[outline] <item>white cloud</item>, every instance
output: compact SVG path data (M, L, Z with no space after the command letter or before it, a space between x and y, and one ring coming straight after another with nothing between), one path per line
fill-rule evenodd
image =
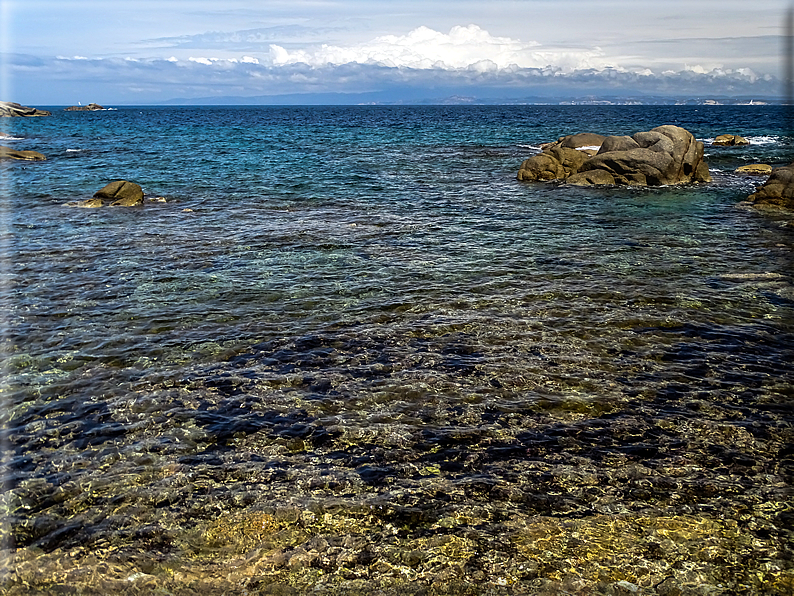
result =
M219 58L213 57L209 58L205 57L192 57L192 56L187 59L191 62L197 63L209 66L215 64L226 65L242 63L243 64L259 65L259 60L250 56L244 56L240 59L232 58ZM170 62L178 62L178 58L172 57L167 60Z
M486 72L505 69L515 66L522 68L542 68L552 65L567 71L589 68L602 69L610 66L599 48L586 49L572 48L543 48L535 41L526 42L506 37L497 37L475 25L453 27L447 34L422 26L400 36L392 35L378 37L368 42L347 46L324 45L312 50L288 50L276 44L270 44L270 57L273 65L304 64L316 67L349 64L366 64L402 68L450 70L472 68Z
M708 72L707 69L700 65L696 65L692 66L686 64L684 70L693 72L699 74L705 74Z

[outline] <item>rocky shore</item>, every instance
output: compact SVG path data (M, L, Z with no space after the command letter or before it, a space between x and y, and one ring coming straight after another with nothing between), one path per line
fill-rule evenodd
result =
M9 160L32 161L41 161L46 160L46 157L42 154L38 152L30 150L16 150L6 146L0 146L0 161Z
M40 110L36 108L24 106L18 103L12 102L4 102L0 101L0 117L31 117L50 116L51 112L44 110Z

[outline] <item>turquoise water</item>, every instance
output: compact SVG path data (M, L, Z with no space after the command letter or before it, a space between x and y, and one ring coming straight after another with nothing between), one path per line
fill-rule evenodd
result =
M517 106L513 107L128 107L93 113L53 111L53 117L3 121L3 144L45 153L46 163L3 163L5 347L5 540L11 552L6 587L22 586L27 560L41 569L62 568L60 556L122 560L127 578L142 572L168 584L151 560L176 568L201 558L273 550L310 552L307 535L268 534L252 539L234 520L269 514L283 534L292 516L344 514L361 526L357 532L330 524L312 532L333 545L352 535L366 541L366 561L275 567L270 580L299 588L344 579L348 569L370 583L391 576L387 525L404 527L400 550L430 535L466 537L480 553L494 534L513 536L510 548L489 545L536 571L499 571L517 586L564 577L552 563L538 568L535 551L518 548L535 519L588 520L600 516L662 515L736 521L739 533L763 544L735 572L753 575L765 560L790 571L791 408L794 352L792 232L784 216L737 207L762 180L736 176L732 170L747 163L788 164L792 153L779 108L762 106ZM543 143L574 132L629 133L675 123L704 141L714 181L706 185L652 189L582 188L516 182L517 167ZM93 210L65 207L116 179L129 179L167 202ZM728 131L751 139L743 149L710 147L712 138ZM728 563L702 561L703 583L724 581ZM433 583L438 564L410 564L417 582ZM463 568L457 579L479 586L495 579ZM222 545L213 532L219 520L230 520Z

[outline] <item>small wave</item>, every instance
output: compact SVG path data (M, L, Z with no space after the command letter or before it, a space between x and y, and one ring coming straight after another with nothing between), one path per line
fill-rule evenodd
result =
M744 138L752 145L772 145L781 143L780 137L775 135L764 135L760 136L748 136ZM709 146L713 145L715 138L698 138L698 140Z
M780 143L780 138L777 136L752 136L746 137L751 145L761 145L776 144Z
M0 135L0 141L7 141L24 140L24 138L22 137L17 137L1 134Z
M766 272L762 273L738 273L726 274L718 276L721 279L732 281L743 281L748 280L752 281L765 280L777 280L786 279L785 275L773 272Z
M66 149L66 152L79 152L83 151L83 149Z
M539 145L518 144L517 146L521 148L530 149L536 151L542 151L543 147ZM581 151L586 150L594 150L596 151L600 149L600 146L583 146L575 148Z

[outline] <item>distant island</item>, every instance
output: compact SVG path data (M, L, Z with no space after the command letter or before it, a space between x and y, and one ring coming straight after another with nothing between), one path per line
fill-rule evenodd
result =
M80 105L76 106L70 106L64 109L66 111L96 111L103 110L107 109L97 103L91 103L85 106Z

